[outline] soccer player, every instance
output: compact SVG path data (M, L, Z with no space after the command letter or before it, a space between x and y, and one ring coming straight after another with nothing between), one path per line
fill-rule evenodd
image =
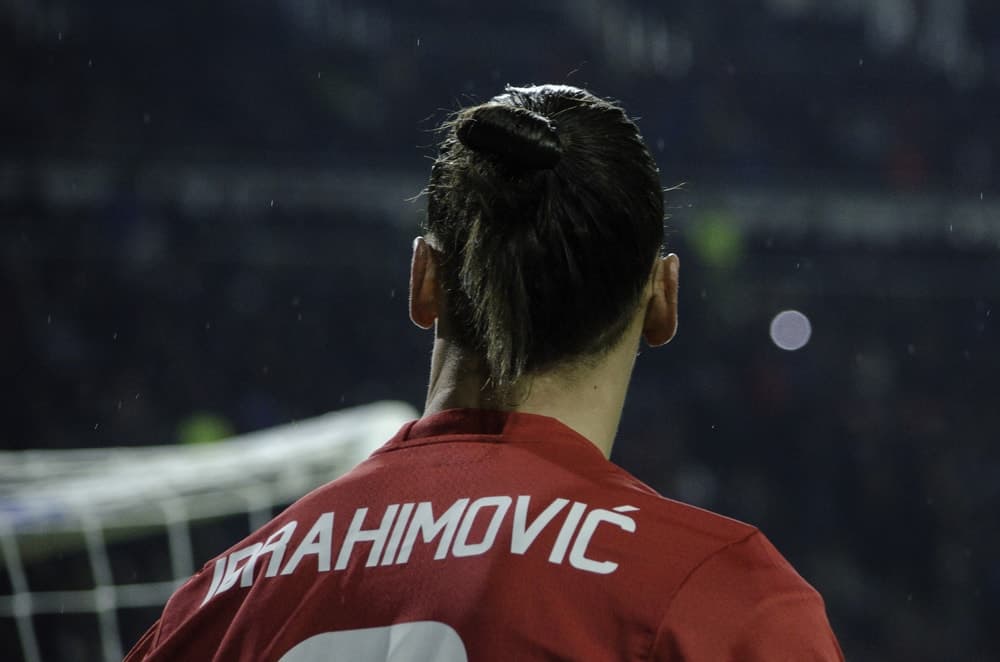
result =
M423 418L408 424L355 470L304 497L268 524L209 563L172 596L159 620L137 643L127 660L501 662L516 660L805 661L843 660L820 597L755 527L662 497L608 460L639 344L663 345L677 330L678 257L662 254L664 208L657 168L634 123L620 107L577 88L548 85L507 90L486 103L461 110L443 127L445 136L430 176L426 233L413 244L409 312L417 326L435 329L429 389Z

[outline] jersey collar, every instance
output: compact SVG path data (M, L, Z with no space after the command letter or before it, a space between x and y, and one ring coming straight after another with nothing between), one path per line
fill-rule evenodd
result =
M600 450L590 441L555 418L536 414L482 409L448 409L407 423L379 452L436 443L463 441L493 443L516 442L542 442L579 447L581 451L588 451L601 460L606 461Z

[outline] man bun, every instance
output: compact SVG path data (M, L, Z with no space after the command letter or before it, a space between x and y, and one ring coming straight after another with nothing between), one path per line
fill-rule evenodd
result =
M530 110L494 102L466 109L460 113L455 124L456 136L461 143L476 152L494 155L507 165L523 170L544 170L553 168L560 162L562 151L556 125L547 118Z
M523 87L507 86L502 94L458 112L442 125L444 136L428 182L426 234L434 240L441 284L447 300L441 316L453 341L482 360L490 375L485 386L504 397L513 396L522 378L601 353L616 345L633 319L663 239L663 196L657 168L636 127L619 105L565 84Z

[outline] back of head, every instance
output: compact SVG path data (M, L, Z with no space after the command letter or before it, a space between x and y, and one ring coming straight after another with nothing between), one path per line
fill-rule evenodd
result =
M657 168L635 125L619 106L574 87L546 85L523 88L508 87L505 93L484 104L463 109L441 128L447 131L429 179L427 231L439 252L439 271L447 302L445 316L456 341L484 359L493 388L505 389L525 376L590 356L596 356L619 340L630 322L663 240L663 198Z

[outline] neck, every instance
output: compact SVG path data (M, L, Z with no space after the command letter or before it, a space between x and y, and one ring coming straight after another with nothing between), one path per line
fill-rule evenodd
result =
M448 409L463 408L491 409L536 414L555 418L593 443L605 456L609 458L617 430L634 361L638 339L626 339L605 355L587 365L575 365L571 368L558 369L526 377L509 391L514 395L502 397L483 389L487 374L480 360L446 338L436 337L434 346L430 382L424 416Z

